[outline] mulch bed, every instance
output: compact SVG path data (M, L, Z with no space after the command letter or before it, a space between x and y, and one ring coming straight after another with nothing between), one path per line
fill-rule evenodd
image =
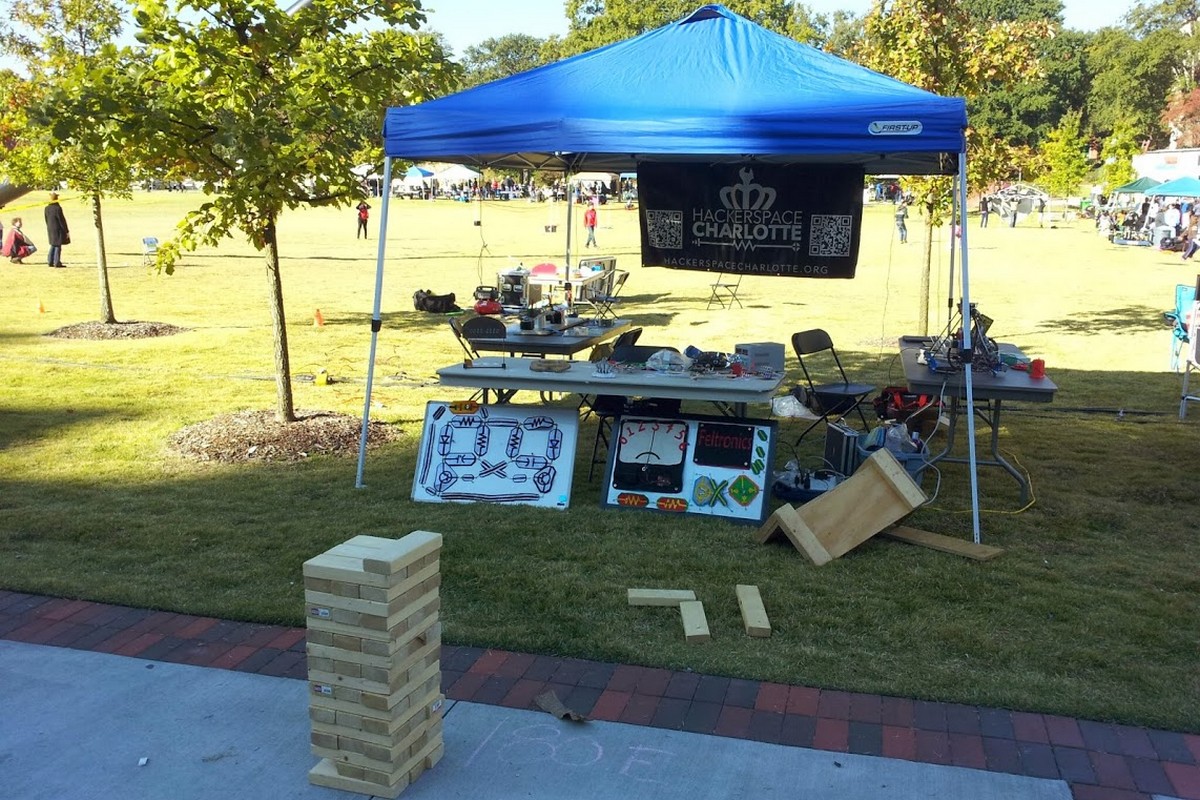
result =
M229 463L251 461L298 461L316 455L357 456L361 432L361 418L321 411L296 413L297 422L279 423L272 411L244 411L219 416L187 427L172 435L169 441L171 448L184 457L199 461ZM368 449L399 439L403 433L398 426L380 422L370 422L368 429Z

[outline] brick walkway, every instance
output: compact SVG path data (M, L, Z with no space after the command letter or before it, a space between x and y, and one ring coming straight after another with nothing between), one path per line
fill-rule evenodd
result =
M1039 714L700 675L691 673L448 645L442 651L443 685L448 698L527 709L536 695L551 687L568 706L592 718L831 751L880 756L1067 781L1076 800L1150 800L1152 794L1200 800L1200 736ZM305 680L304 629L254 624L0 591L0 638L17 641Z

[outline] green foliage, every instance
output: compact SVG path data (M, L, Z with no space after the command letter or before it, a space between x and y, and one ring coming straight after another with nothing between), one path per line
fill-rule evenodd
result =
M1058 126L1051 132L1042 146L1041 155L1047 170L1040 181L1052 196L1064 197L1076 193L1089 168L1087 156L1087 143L1081 133L1081 112L1075 111L1064 115Z
M568 35L560 44L560 56L574 55L635 36L685 18L699 7L693 0L566 0L566 14L570 24ZM781 34L807 41L817 32L812 23L814 19L809 10L787 0L730 0L722 5L762 26Z
M1001 21L981 26L959 3L948 0L896 0L892 3L875 5L865 19L865 35L857 56L867 67L937 94L974 98L987 89L1007 85L1038 75L1036 44L1051 31L1046 21ZM950 207L949 180L924 178L905 181L905 188L912 191L928 215L929 225L941 225ZM988 186L1000 177L985 171L993 161L987 160L971 173L975 186Z
M424 100L457 81L457 69L447 61L437 37L415 36L409 30L425 20L416 3L351 3L340 0L318 0L289 17L273 0L204 2L200 0L140 0L135 13L146 55L135 78L148 103L140 124L157 161L177 176L188 176L202 184L212 199L185 218L177 242L185 248L218 241L237 229L259 248L266 246L265 231L281 210L307 204L347 205L361 195L358 179L352 171L366 148L378 148L378 127L384 108ZM358 33L353 27L372 16L387 24L386 30ZM364 115L374 116L374 131L362 126ZM168 259L177 251L164 246ZM194 11L206 9L198 21Z
M1102 176L1105 192L1111 192L1114 188L1131 182L1137 178L1133 165L1133 157L1141 151L1136 133L1129 123L1120 123L1104 142L1101 153L1103 161Z
M1113 131L1122 123L1130 124L1140 137L1149 141L1151 147L1161 147L1167 143L1167 134L1161 120L1161 114L1168 94L1174 84L1184 51L1185 39L1178 31L1167 29L1154 31L1139 39L1123 30L1108 28L1097 32L1087 53L1088 67L1094 75L1087 102L1090 123L1093 130L1103 135Z
M517 33L489 39L467 49L463 62L466 71L464 84L469 87L486 83L523 72L548 63L542 53L546 41L526 34Z
M987 127L1009 142L1034 146L1041 142L1068 110L1085 108L1091 76L1086 55L1090 34L1067 30L1041 41L1038 47L1038 58L1042 73L1011 85L987 90L969 102L969 117L972 124Z

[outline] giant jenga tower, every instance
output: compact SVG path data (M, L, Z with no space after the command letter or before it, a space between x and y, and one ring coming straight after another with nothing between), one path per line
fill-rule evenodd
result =
M359 535L303 564L307 613L307 645L312 751L322 759L308 774L311 784L394 799L443 755L439 606L441 534L418 530L398 540Z

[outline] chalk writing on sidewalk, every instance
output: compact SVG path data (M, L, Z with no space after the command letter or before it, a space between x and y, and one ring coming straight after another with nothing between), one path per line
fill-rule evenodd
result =
M488 733L463 764L464 768L488 758L514 765L527 765L539 763L552 763L560 766L578 769L596 767L614 772L619 775L642 783L668 783L656 776L675 754L669 750L635 744L624 744L605 750L601 738L584 732L587 728L566 728L552 724L515 725L501 721Z

